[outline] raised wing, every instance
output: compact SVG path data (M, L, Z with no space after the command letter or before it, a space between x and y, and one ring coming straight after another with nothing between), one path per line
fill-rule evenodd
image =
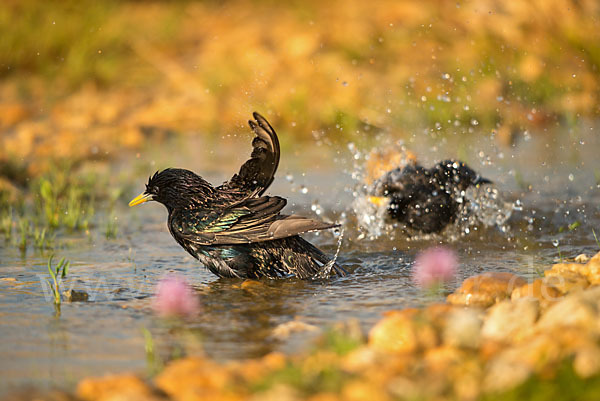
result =
M240 193L248 197L261 196L270 185L274 179L274 175L277 169L280 157L280 148L277 134L267 120L255 111L253 114L254 120L249 120L248 124L255 134L252 144L253 148L250 159L245 162L241 167L238 173L233 176L230 180L219 187L218 189Z
M295 216L279 215L280 210L286 205L286 200L279 197L260 197L246 200L234 206L217 212L204 209L182 211L173 213L169 221L169 226L175 237L200 245L213 245L240 244L267 241L291 236L306 232L332 228L338 225Z

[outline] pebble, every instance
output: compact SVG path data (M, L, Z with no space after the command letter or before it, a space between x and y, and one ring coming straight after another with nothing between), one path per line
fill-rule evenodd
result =
M532 282L515 289L510 296L513 301L524 298L534 298L539 301L539 304L543 309L555 302L562 297L562 293L556 288L547 284L541 279L537 279Z
M447 297L447 302L454 305L477 306L487 307L493 304L509 297L514 289L525 285L526 281L522 278L514 274L503 272L490 272L468 278L462 283L461 287Z
M417 350L418 346L417 334L415 325L411 317L411 312L405 312L408 310L388 312L385 317L374 326L369 333L368 343L371 348L379 352L388 353L411 353Z
M450 312L443 335L444 343L451 346L465 348L477 348L480 343L482 320L482 314L478 309L470 308L461 309L457 308Z
M81 291L70 289L72 290L67 290L62 293L65 298L66 301L71 302L84 302L88 301L89 297L89 296L85 291Z
M96 378L87 378L82 380L78 385L76 391L77 398L87 401L118 401L122 400L135 401L152 401L165 400L165 398L159 395L135 374L121 374L119 375L112 375Z
M530 332L538 317L540 309L540 303L538 299L533 297L526 297L517 299L513 301L503 301L491 307L488 311L482 329L482 336L486 339L508 343L519 340L525 336Z
M279 325L272 330L272 336L277 339L282 340L287 339L292 333L303 332L316 332L320 331L319 327L309 324L303 322L298 320L293 320Z

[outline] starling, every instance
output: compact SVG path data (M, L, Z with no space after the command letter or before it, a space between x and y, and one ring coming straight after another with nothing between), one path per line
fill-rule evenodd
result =
M318 249L298 234L333 228L337 225L298 216L279 214L287 202L283 197L262 195L273 181L280 157L280 149L277 134L265 118L256 112L248 123L255 135L252 144L253 149L250 157L230 180L219 186L215 187L193 172L184 169L170 168L157 172L149 178L145 191L130 202L129 207L152 200L163 204L168 209L168 227L171 234L182 247L217 276L233 278L277 278L294 277L304 279L335 275L345 275L345 271Z
M459 199L464 191L471 186L477 186L481 184L491 183L491 181L482 177L461 161L447 160L438 163L431 168L427 169L415 163L389 171L376 181L372 187L370 201L376 204L386 203L388 213L391 218L405 224L410 229L424 233L433 233L442 231L446 226L455 221L459 211L460 204Z

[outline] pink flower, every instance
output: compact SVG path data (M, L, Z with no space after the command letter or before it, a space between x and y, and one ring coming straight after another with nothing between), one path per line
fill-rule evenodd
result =
M160 315L165 316L178 316L182 317L191 316L197 314L200 309L199 300L192 288L188 285L186 281L174 274L169 274L158 282L156 293L153 304L154 311Z
M416 284L424 288L428 288L451 280L455 275L458 263L458 259L454 251L445 247L433 247L425 250L416 257L413 269L413 279Z

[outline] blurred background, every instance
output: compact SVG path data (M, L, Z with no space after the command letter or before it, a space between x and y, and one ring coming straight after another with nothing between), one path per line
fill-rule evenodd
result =
M285 149L298 144L368 142L381 133L396 139L407 139L419 132L432 138L490 136L499 146L510 147L529 135L552 135L553 128L567 129L599 116L600 4L596 0L466 1L260 1L58 1L4 0L0 8L0 177L16 183L46 171L59 158L75 163L91 159L111 159L125 151L135 151L176 136L215 138L240 131L254 109L266 115L278 130Z

